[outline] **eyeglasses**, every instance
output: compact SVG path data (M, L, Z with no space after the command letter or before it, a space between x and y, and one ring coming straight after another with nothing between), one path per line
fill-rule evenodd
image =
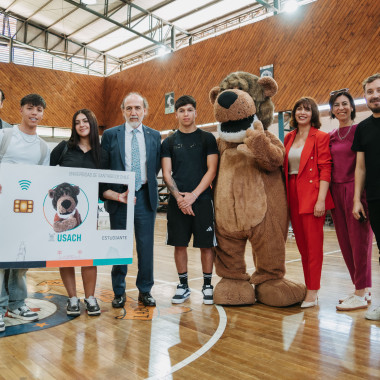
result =
M330 96L334 95L338 93L347 93L349 92L349 88L343 88L345 89L341 89L334 91L333 90L330 94Z

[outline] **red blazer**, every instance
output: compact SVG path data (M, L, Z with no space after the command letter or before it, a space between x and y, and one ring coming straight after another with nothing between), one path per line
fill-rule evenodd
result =
M300 214L310 213L314 213L314 207L318 197L320 182L322 180L329 182L331 181L331 175L332 159L329 147L329 142L330 138L328 134L313 127L311 127L303 149L301 154L299 171L297 177L296 184L299 202L299 210ZM286 183L288 204L289 204L288 169L288 155L291 147L296 136L297 130L293 130L285 136L284 144L286 151L284 162L284 168ZM330 190L328 190L325 203L326 211L335 207L331 196Z

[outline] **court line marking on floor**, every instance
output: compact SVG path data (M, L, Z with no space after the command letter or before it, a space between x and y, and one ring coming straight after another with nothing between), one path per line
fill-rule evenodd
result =
M225 311L223 307L219 305L214 305L218 312L219 316L219 322L218 326L216 330L209 340L205 344L192 354L180 362L171 367L168 371L163 374L157 375L153 375L145 380L155 380L162 379L183 368L194 361L198 359L214 346L219 340L222 336L226 328L227 324L227 316ZM155 280L156 282L160 282L163 284L172 285L177 283L170 282L163 280ZM137 287L132 289L126 289L126 292L130 292L137 291ZM201 293L201 291L195 290L193 291L196 292ZM51 272L59 272L57 271L48 271ZM40 272L39 270L34 272Z
M329 255L335 253L341 252L341 250L334 250L336 251L332 251L324 253L324 257L326 255ZM299 259L289 260L284 263L286 264L294 262L298 262L301 261L301 258L297 258ZM197 278L189 279L189 283L191 281L199 280L203 279L203 277L199 277ZM250 267L252 268L247 268L247 271L253 270L256 268L254 267ZM213 277L219 277L215 274L213 274Z
M171 367L170 371L163 374L151 376L145 380L156 380L161 379L174 373L188 365L202 356L216 344L223 334L225 330L227 323L227 316L223 307L218 305L214 305L218 311L219 315L219 324L217 329L213 335L208 342L195 352L185 359L175 365ZM341 252L341 250L336 250L324 253L324 256L336 253ZM301 261L301 258L297 259L291 260L286 261L286 263ZM198 280L203 278L202 276L201 278L193 279L191 280ZM248 270L255 269L253 268L248 268ZM165 283L165 281L161 281L159 282Z
M219 313L219 324L215 332L207 342L206 344L205 344L195 352L180 362L171 367L169 371L159 375L155 375L148 378L145 380L155 380L162 379L167 376L169 376L174 373L188 365L194 361L198 359L214 346L222 336L225 330L227 323L227 316L223 307L218 305L214 305Z
M170 370L163 374L151 376L145 380L157 380L170 375L176 372L198 359L214 346L219 340L222 336L226 328L227 324L227 316L225 311L223 307L218 305L214 305L218 312L219 316L219 324L215 332L211 337L206 344L205 344L195 352L188 357L171 367ZM157 282L170 285L176 284L176 282L170 282L163 280L154 280ZM324 256L336 253L341 252L341 250L336 250L324 253ZM297 262L301 261L301 258L297 259L285 261L287 263ZM133 289L128 289L125 291L129 292L136 291L137 287ZM193 281L203 279L202 277L190 279ZM43 271L46 272L51 272L56 273L59 271ZM101 272L97 274L105 274L109 275L109 273L103 273ZM249 268L246 270L252 270L255 268ZM39 271L30 271L33 272L41 272ZM127 276L128 277L136 277L134 276ZM217 275L213 275L214 278ZM375 242L372 244L376 244Z
M333 254L342 252L341 251L340 248L339 250L329 251L331 252L326 252L322 255L325 256ZM287 264L295 262L299 262L301 261L301 257L297 259L289 260L285 261L285 264ZM204 278L202 277L197 277L199 278L193 278L188 280L190 283L190 281L201 280ZM254 267L247 268L247 271L250 271L255 269L255 267ZM215 274L214 273L212 277L219 277ZM374 242L373 243L372 245L376 245L378 243Z
M42 273L40 272L47 273L59 273L59 270L42 270L44 271L39 270L35 270L29 269L28 272L31 273ZM173 281L171 282L163 280L155 279L155 283L158 283L171 285L176 286L178 285L178 281ZM98 270L97 275L105 275L109 276L112 274L109 272L99 272ZM126 275L127 278L136 278L136 276L132 275ZM132 288L134 289L127 289L126 292L138 290L137 288ZM81 271L79 269L75 271L75 275L76 274L80 275ZM45 268L40 268L43 269Z
M164 374L154 375L145 380L157 380L170 375L176 372L198 359L214 346L219 340L222 336L226 328L227 324L227 316L225 311L223 307L218 305L214 305L218 312L219 316L219 323L217 328L215 332L211 337L206 344L205 344L195 352L180 362L171 367L169 371L165 372ZM163 280L154 280L161 283L171 285L177 283L170 282ZM341 250L336 250L324 253L324 256L336 253L341 252ZM287 263L297 262L301 261L301 258L297 259L285 261ZM126 292L137 291L137 287L133 289L127 289ZM203 279L203 277L192 279L193 280L198 280ZM97 274L105 274L109 275L109 273L101 273L101 272ZM255 268L249 268L246 270L252 270ZM57 271L48 271L51 272L59 272ZM133 276L126 276L129 277L135 277ZM217 275L213 275L214 278Z
M324 256L332 254L341 252L341 250L336 250L328 252L327 252L322 255ZM286 261L286 264L294 262L300 262L301 260L301 258L297 258L299 259L295 259Z

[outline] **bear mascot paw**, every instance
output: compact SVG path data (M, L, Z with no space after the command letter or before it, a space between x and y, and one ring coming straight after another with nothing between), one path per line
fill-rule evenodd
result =
M244 280L238 280L234 279L222 278L215 288L213 296L214 302L215 304L224 305L249 305L255 303L255 292L254 288L248 281Z

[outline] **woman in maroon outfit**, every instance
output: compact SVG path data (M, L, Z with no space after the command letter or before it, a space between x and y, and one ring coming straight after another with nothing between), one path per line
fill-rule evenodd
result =
M331 185L331 192L335 206L332 214L340 248L355 288L355 292L339 300L337 309L344 311L366 309L371 298L370 293L365 290L371 287L371 259L373 235L369 222L364 218L360 221L356 220L352 214L352 208L354 193L354 187L356 159L356 152L351 150L357 125L353 123L356 114L354 101L347 89L331 92L329 101L331 118L339 120L339 128L330 133L330 147L333 163ZM364 192L361 201L367 215L368 211L365 193Z

